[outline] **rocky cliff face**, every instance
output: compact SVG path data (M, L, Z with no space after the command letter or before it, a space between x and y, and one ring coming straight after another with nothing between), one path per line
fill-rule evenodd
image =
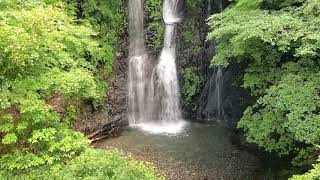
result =
M117 54L117 56L114 69L114 73L110 83L110 87L108 92L107 101L107 107L109 118L116 121L120 119L122 121L127 122L127 105L126 107L127 101L127 86L128 78L127 74L128 70L128 58L127 60L128 55L126 54L128 54L126 50L128 45L126 41L123 41L120 47L120 51Z
M96 110L88 103L82 105L81 108L78 121L74 124L73 128L77 130L86 134L99 130L104 125L109 123L115 121L121 120L123 125L127 125L127 87L128 57L127 47L128 47L127 35L125 33L119 45L118 51L116 55L113 72L108 82L108 92L106 96L105 103L102 109Z
M214 55L215 43L206 41L206 38L209 31L209 27L206 20L209 14L218 13L227 5L225 1L213 0L209 0L205 1L198 1L198 3L188 4L186 2L184 20L179 29L178 52L177 62L182 96L182 104L184 112L184 117L187 119L192 119L200 121L216 121L216 106L214 102L217 100L213 93L217 88L215 84L216 76L217 75L214 67L210 67L211 60ZM244 67L240 67L238 64L234 64L223 70L222 76L223 86L221 90L222 94L222 106L224 110L224 121L234 125L239 120L243 111L249 102L250 96L248 92L240 87L241 83L238 78L243 72ZM186 101L186 95L183 90L186 85L186 79L184 77L185 70L190 67L193 69L195 75L200 76L204 80L198 88L192 98L191 103Z
M206 38L208 30L209 29L206 23L206 17L205 12L203 9L203 4L201 3L193 7L189 7L185 4L185 12L183 21L179 27L178 34L179 36L177 46L177 62L178 74L180 82L182 101L181 100L183 111L184 117L187 119L196 119L196 111L199 107L199 105L196 98L200 96L200 89L197 89L195 93L190 102L186 102L186 93L182 92L186 85L186 80L184 77L185 69L190 68L194 71L193 73L206 79L207 75L208 68L210 63L210 58L206 50ZM204 82L200 85L203 86Z

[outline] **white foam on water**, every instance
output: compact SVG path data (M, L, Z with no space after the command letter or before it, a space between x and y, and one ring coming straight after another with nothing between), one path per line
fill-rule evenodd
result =
M187 122L182 120L179 120L181 121L161 123L151 122L136 124L131 125L131 127L137 128L149 133L154 134L170 134L170 135L174 134L178 134L184 131L187 124Z

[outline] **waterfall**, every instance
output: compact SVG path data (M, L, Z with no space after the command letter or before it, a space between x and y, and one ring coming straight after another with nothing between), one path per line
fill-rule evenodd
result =
M224 118L224 111L222 98L223 80L223 74L221 66L218 66L218 67L215 73L215 83L216 89L215 94L216 98L217 110L216 118L219 120L223 120Z
M203 118L210 120L214 119L219 121L224 119L223 95L223 81L224 79L223 74L223 70L221 66L216 66L213 70L208 76L210 77L208 80L202 93L200 99L201 108L200 108L198 113L198 117ZM223 5L222 0L207 0L207 15L208 17L215 13L219 13L219 12L223 11ZM210 59L214 55L215 43L215 42L210 41L208 47L208 56Z
M157 64L152 71L151 77L148 77L147 63L148 59L145 51L143 23L143 0L129 0L129 33L130 39L129 56L129 78L128 93L129 97L128 102L128 112L129 124L141 127L142 129L153 132L160 132L175 133L181 130L184 124L182 120L179 102L180 98L179 81L178 83L176 64L176 37L177 25L181 20L178 13L179 0L163 0L163 18L165 26L164 41L162 50Z
M218 67L215 73L215 79L216 93L217 107L217 116L216 116L219 120L223 120L224 118L224 113L222 97L223 83L223 72L221 66L218 66ZM223 7L222 0L218 0L218 12L222 12L223 11Z
M145 109L146 103L145 99L146 93L146 83L147 79L145 70L147 57L145 50L144 31L144 25L143 4L143 0L129 0L129 42L130 40L129 49L129 62L128 85L128 114L129 124L133 124L139 121L145 117Z
M156 102L159 115L158 116L159 120L166 122L173 122L181 119L181 115L180 111L179 102L180 97L179 92L179 85L177 76L176 63L175 61L176 57L176 31L177 23L180 22L180 18L177 15L177 0L165 0L163 6L163 17L165 24L164 44L161 53L158 64L154 69L151 80L152 82L151 90L154 94L153 96L154 100L152 101Z

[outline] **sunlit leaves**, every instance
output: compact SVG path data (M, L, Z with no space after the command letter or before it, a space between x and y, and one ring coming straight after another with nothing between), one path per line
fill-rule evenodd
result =
M87 25L79 25L74 22L74 17L69 16L63 8L62 2L56 1L44 1L38 0L18 1L0 1L0 40L0 70L1 74L0 81L0 110L1 166L0 174L9 172L13 170L19 173L28 168L37 168L41 165L47 165L63 163L79 154L88 147L88 141L80 134L69 129L70 122L76 113L75 107L80 101L88 99L94 101L102 100L104 89L99 83L97 67L110 56L106 55L99 42L92 38L98 34ZM64 100L62 108L74 109L67 112L71 114L57 114L47 100L52 94L59 94Z
M100 43L99 49L93 46L87 48L95 53L95 65L99 65L104 67L103 72L100 72L104 78L108 77L111 74L114 60L115 58L115 52L120 40L119 37L123 32L126 21L125 16L123 4L125 2L121 0L114 1L116 0L95 1L97 0L82 0L78 1L74 0L65 0L65 1L70 9L71 13L76 15L80 19L75 20L80 24L89 24L97 33L94 38Z
M118 35L123 31L122 27L124 23L123 16L122 1L109 0L105 2L92 0L85 1L82 8L77 4L75 8L67 10L63 1L57 0L0 0L0 117L0 179L78 179L83 177L88 178L111 179L115 178L115 172L122 180L127 177L141 179L157 179L153 170L124 158L118 153L105 153L89 149L89 141L80 133L70 129L71 122L76 118L80 102L87 100L95 102L102 100L104 95L105 82L100 80L111 73L114 59L114 49L118 39ZM69 15L79 15L75 9L83 12L84 20ZM64 109L64 112L56 111L56 107ZM104 73L100 70L104 65ZM88 164L91 169L87 168Z
M320 84L319 77L320 67L319 63L320 41L320 23L319 14L320 0L265 0L261 1L249 0L241 0L220 14L212 15L209 23L212 29L208 36L209 39L215 39L218 43L217 52L211 63L215 65L227 65L232 61L247 64L244 76L243 87L250 89L253 95L259 97L255 104L247 108L238 126L245 130L248 141L255 143L269 151L277 152L281 155L299 156L300 161L316 152L305 150L316 147L320 140L320 121L319 117L320 103Z
M3 28L0 29L0 37L2 40L0 43L0 47L3 51L0 56L3 61L1 63L0 69L7 78L15 78L18 73L24 75L37 74L41 73L51 66L58 66L65 69L77 66L82 66L93 70L104 57L98 43L92 40L92 36L96 34L90 28L83 26L77 26L71 22L73 22L72 18L67 16L63 10L51 6L44 8L36 8L29 10L13 10L0 12L0 22L4 24ZM88 54L92 55L90 59L84 59ZM92 64L88 63L87 60L91 60ZM96 58L95 54L99 54Z
M8 164L12 164L12 170L18 169L24 173L19 174L15 171L9 171L5 174L0 171L0 178L9 179L66 179L70 180L85 179L115 179L150 180L165 179L157 175L154 168L148 164L144 164L127 157L122 152L114 151L106 151L87 149L85 151L75 158L65 164L53 164L55 158L45 155L39 158L30 154L23 154L19 152L15 152L12 156L15 158L8 158L8 156L3 158L2 164L0 164L0 169L7 166ZM38 166L40 168L30 168L30 167Z
M4 144L10 144L18 142L17 141L17 136L13 133L9 133L7 134L3 137L2 142Z

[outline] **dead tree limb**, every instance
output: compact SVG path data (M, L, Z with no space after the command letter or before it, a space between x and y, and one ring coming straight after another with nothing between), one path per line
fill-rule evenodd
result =
M119 135L120 133L121 127L123 126L123 122L119 119L119 120L114 121L104 125L103 127L98 130L94 132L87 135L86 138L90 140L91 142L92 143L99 140L110 137L115 137Z

